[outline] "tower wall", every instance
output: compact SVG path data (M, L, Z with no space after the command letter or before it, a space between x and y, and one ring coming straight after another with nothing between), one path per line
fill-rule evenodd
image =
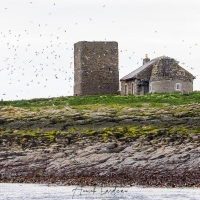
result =
M74 44L74 95L78 96L83 95L109 94L117 94L119 89L119 81L118 58L118 42L91 42L81 41L83 42L78 42Z

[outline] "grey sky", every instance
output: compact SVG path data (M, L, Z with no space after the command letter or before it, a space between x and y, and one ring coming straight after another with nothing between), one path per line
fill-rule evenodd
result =
M194 90L200 90L200 71L199 67L200 59L200 11L200 2L196 0L106 0L0 0L0 50L1 54L0 61L0 99L19 99L54 96L64 96L73 94L73 44L78 41L86 40L91 41L117 41L119 45L119 61L120 77L121 77L141 66L143 57L148 54L151 59L164 55L172 57L178 60L183 67L191 72L197 77L194 83Z

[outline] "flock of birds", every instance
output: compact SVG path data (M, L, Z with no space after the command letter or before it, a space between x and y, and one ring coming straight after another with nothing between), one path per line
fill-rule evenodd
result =
M73 82L73 67L74 63L73 58L73 44L70 44L67 40L67 32L66 28L60 27L55 28L55 32L49 33L43 29L48 27L48 22L44 24L35 22L31 19L30 23L31 27L19 31L12 29L0 32L0 44L4 56L0 58L0 76L3 78L4 84L1 88L0 95L1 100L6 99L7 94L5 85L15 86L12 91L13 93L18 92L12 98L16 99L19 98L23 98L24 94L24 86L26 86L25 93L31 93L30 88L31 86L36 88L47 88L59 84L54 81L59 81L60 85L57 87L57 91L62 90L62 88L68 88L63 95L68 95L72 94ZM38 45L31 39L35 37L40 42L45 44L43 45ZM14 91L17 86L22 89L20 90L21 94L18 94L19 90ZM5 7L4 10L9 12L9 7ZM56 3L54 1L51 6L56 7ZM33 5L34 1L28 1L29 4ZM52 12L48 12L48 16L52 15ZM104 4L101 8L105 8ZM91 17L88 21L92 21ZM79 23L75 22L75 26ZM45 40L49 37L49 41Z
M58 27L55 33L48 33L41 29L48 28L48 23L44 24L35 22L31 19L30 24L32 27L25 28L20 31L12 29L5 31L0 31L0 45L3 50L2 53L4 56L0 58L0 75L4 80L5 85L7 84L20 87L22 96L24 95L24 86L28 88L26 90L28 94L30 86L42 88L46 88L50 85L56 85L55 80L60 80L63 84L58 90L65 86L68 89L64 95L69 94L71 89L73 85L73 54L72 56L73 49L69 45L67 41L64 41L62 37L66 34L66 30L62 29L62 27ZM1 99L6 99L7 94L6 89L4 90L1 86ZM37 42L31 40L35 37L41 45L37 45ZM63 61L65 59L69 61L68 66L62 64L67 62ZM18 98L20 94L16 93L14 98ZM4 10L9 10L9 8L5 6ZM13 94L15 91L15 87L13 87ZM56 2L51 5L56 6ZM33 4L32 0L29 4ZM47 37L49 41L46 40ZM47 14L50 15L51 13Z
M29 27L19 31L11 28L6 31L0 31L0 45L3 51L0 60L0 75L2 80L4 80L4 84L1 88L0 95L1 99L6 99L7 92L2 88L6 85L14 86L13 89L13 93L18 92L11 98L23 98L24 94L24 85L26 93L31 93L30 87L43 91L48 88L50 92L56 88L50 88L50 87L61 84L57 87L56 91L62 90L66 92L62 95L73 95L73 67L74 63L73 46L67 39L68 31L66 27L54 27L54 32L48 32L48 23L38 23L31 19ZM135 52L130 52L126 49L120 49L119 54L127 53L127 59L135 62ZM137 67L138 67L143 63L140 61L136 61ZM94 19L88 16L88 22L90 22ZM123 70L125 66L120 66L118 70ZM5 11L9 10L9 7L4 7ZM29 4L34 4L34 2L30 0ZM52 15L52 12L48 12L48 16ZM102 5L103 10L107 5ZM52 6L56 7L55 1ZM21 88L20 93L18 93L20 90L15 87ZM157 29L154 34L158 34ZM33 41L36 37L38 41ZM79 23L75 22L75 26ZM197 42L194 46L198 46ZM191 45L188 49L192 49ZM186 41L182 40L183 44ZM185 62L180 64L185 65ZM154 50L152 54L156 53ZM189 68L192 70L195 68ZM164 48L166 48L165 44ZM191 52L189 52L190 56Z

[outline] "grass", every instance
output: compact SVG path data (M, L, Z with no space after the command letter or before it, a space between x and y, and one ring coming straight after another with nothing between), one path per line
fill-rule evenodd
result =
M103 141L105 142L109 140L131 141L135 141L139 139L144 139L147 141L153 141L155 142L168 140L173 141L179 141L183 138L185 140L198 133L199 133L200 129L199 127L194 128L189 130L186 126L169 127L165 128L161 127L148 125L144 126L120 126L109 128L105 128L101 130L97 131L86 129L82 129L81 131L74 129L69 130L65 132L61 131L55 131L33 130L28 129L24 130L0 130L0 143L4 142L10 148L28 148L33 145L35 147L40 146L44 146L48 147L52 144L58 143L65 145L74 144L78 142L82 141L82 139L91 141L95 142L99 141Z
M106 105L118 107L122 106L135 107L142 107L146 106L151 107L163 107L167 105L180 105L196 103L200 103L200 92L194 92L192 93L186 94L174 93L170 94L166 93L152 94L134 96L132 95L127 96L113 95L107 95L85 96L79 96L75 97L71 96L67 97L47 98L42 98L27 100L4 101L0 101L0 106L4 106L25 107L42 107L55 106L55 108L61 108L65 106L69 106L82 107L90 105L96 106L101 105Z
M29 100L7 101L0 101L0 107L7 106L14 106L1 109L10 114L9 116L14 115L13 107L19 107L40 110L53 107L59 109L68 106L69 114L74 107L77 111L87 109L94 111L92 112L109 113L109 116L114 116L127 114L133 116L135 111L138 116L149 116L157 114L163 114L167 113L176 117L192 117L199 116L199 106L194 105L200 102L200 92L195 92L188 94L181 94L177 93L169 94L165 93L159 94L153 94L133 96L107 95L87 96L65 97L33 99ZM133 141L139 139L144 139L147 141L169 140L176 141L183 139L187 139L200 132L199 125L195 124L195 126L181 125L164 127L156 125L148 125L150 124L142 125L139 121L139 125L130 126L126 125L121 125L113 127L103 127L102 129L90 128L80 129L76 126L68 127L68 129L64 131L50 130L51 131L39 130L32 130L28 128L23 128L18 130L2 127L0 125L0 145L3 145L6 140L6 146L13 147L21 147L25 148L31 146L40 146L44 145L48 146L59 141L63 144L75 143L81 141L82 139L87 140L105 141L110 140ZM51 117L47 117L51 123L60 123L61 117L53 114ZM83 117L82 112L76 116L80 121ZM140 109L140 107L145 108L159 108L157 109ZM194 104L190 106L177 106L180 105L185 105L187 104ZM170 106L171 105L177 105L169 107L160 109L162 107ZM138 107L138 109L129 109L131 107ZM122 108L122 112L117 112ZM108 111L105 111L105 106ZM19 114L21 112L19 108Z

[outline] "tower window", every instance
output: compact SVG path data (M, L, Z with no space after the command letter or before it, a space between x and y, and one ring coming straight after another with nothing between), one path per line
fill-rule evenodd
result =
M111 68L109 68L109 71L111 71Z

